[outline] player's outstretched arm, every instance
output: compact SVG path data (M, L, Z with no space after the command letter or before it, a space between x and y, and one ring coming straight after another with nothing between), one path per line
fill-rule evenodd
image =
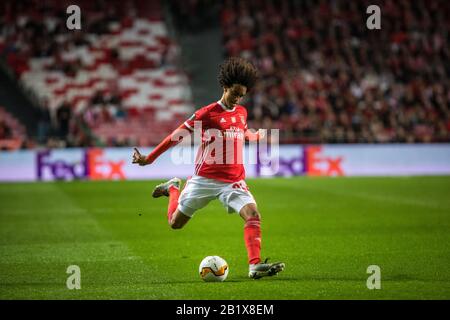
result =
M140 166L144 166L152 163L163 153L171 147L176 145L182 141L184 137L191 134L191 132L185 124L182 124L161 142L150 154L146 156L141 154L137 148L134 148L133 159L132 163L139 164Z

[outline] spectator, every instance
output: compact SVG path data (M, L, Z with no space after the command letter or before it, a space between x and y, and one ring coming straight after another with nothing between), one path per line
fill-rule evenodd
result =
M11 139L12 137L12 131L10 127L3 121L0 120L0 140L5 139Z
M299 2L291 0L275 1L247 1L227 0L222 9L221 22L227 56L240 55L253 61L259 68L261 75L260 83L249 96L249 118L256 128L262 119L270 118L273 128L288 128L281 131L281 141L292 141L313 143L374 142L449 142L450 74L450 50L444 44L450 31L450 26L443 18L450 14L450 4L443 0L417 1L382 1L379 5L384 9L382 30L368 31L362 13L370 3L366 1L353 2L341 1Z
M58 124L59 128L58 136L63 139L66 139L69 133L69 127L71 119L72 113L72 111L70 105L66 102L62 103L56 112L56 117Z
M45 104L41 106L40 106L38 110L38 123L37 142L43 144L47 138L51 133L52 132L51 119L50 113L47 105Z

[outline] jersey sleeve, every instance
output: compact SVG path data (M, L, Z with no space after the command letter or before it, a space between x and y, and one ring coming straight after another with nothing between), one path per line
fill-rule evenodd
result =
M248 114L246 109L244 108L243 107L244 111L244 115L245 113L244 119L245 117L245 123L244 128L247 132L248 128L248 124L247 120Z
M205 107L203 107L195 112L189 119L184 122L184 124L189 130L194 131L195 123L197 121L201 121L202 127L203 128L207 127L208 122L209 118L208 116L209 112L209 108Z
M182 141L184 137L190 134L191 133L185 129L189 129L184 125L186 124L182 124L163 140L146 158L147 163L150 164L154 162L160 155L170 148L176 145Z

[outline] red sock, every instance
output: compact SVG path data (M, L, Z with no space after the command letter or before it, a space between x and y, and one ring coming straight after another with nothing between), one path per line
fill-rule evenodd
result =
M173 213L176 211L178 204L178 199L180 194L180 190L177 188L173 186L170 186L169 189L169 199L168 212L168 216L167 214L169 225L171 221Z
M260 262L261 238L260 218L255 217L247 220L244 227L244 237L247 250L248 254L248 258L249 264L256 264Z

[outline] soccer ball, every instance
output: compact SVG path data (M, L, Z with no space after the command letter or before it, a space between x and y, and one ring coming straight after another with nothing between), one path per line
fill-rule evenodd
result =
M201 262L199 268L199 272L200 276L204 281L209 282L220 282L224 281L227 277L229 269L227 262L222 258L218 256L206 256Z

